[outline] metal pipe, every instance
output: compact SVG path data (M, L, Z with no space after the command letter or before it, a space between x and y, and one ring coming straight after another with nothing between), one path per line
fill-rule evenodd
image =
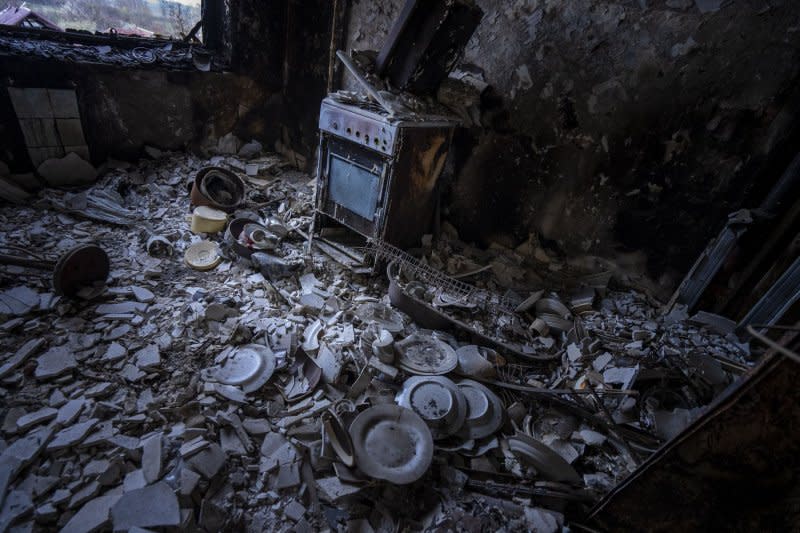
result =
M4 254L0 254L0 264L5 265L18 266L43 270L51 270L56 266L54 261L39 260Z

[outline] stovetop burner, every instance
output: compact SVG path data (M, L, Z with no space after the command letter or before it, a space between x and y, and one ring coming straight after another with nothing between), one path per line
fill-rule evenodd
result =
M349 95L338 93L330 94L330 98L336 102L343 105L355 107L359 109L383 116L388 116L389 114L381 105L375 102L358 97L354 95Z

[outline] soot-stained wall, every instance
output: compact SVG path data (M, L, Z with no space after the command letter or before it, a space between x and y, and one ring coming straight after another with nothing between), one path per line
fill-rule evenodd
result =
M69 61L65 59L0 54L0 70L5 75L0 82L0 133L0 158L15 172L29 171L30 166L16 119L4 86L60 88L75 88L84 131L94 163L99 164L111 157L133 160L140 156L145 145L171 150L196 150L214 143L220 137L232 132L243 141L257 139L269 148L281 135L280 123L284 115L283 78L286 32L286 1L264 3L257 0L231 0L230 17L226 25L228 47L219 54L228 61L224 72L206 72L144 66L140 68Z
M636 0L599 2L595 0L476 0L486 14L465 51L464 65L481 73L491 88L482 95L480 121L463 136L448 202L449 217L465 239L481 242L520 242L534 232L549 246L569 254L591 254L613 259L638 250L649 275L667 289L677 282L730 212L742 206L751 207L792 156L797 99L792 90L797 81L800 52L800 3L783 0ZM405 0L352 0L347 37L349 48L378 51Z

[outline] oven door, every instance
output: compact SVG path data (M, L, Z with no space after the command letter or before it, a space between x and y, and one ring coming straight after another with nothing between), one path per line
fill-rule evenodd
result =
M321 167L322 173L320 182L321 190L320 211L367 237L377 237L379 232L387 173L389 164L386 158L353 142L326 136L323 145L322 155L324 159Z

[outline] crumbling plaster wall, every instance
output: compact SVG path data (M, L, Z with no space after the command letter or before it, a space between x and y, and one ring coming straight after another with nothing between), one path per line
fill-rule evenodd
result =
M481 242L518 243L534 231L549 245L571 255L585 253L613 259L628 251L643 251L649 275L669 288L681 277L730 211L738 209L749 192L763 193L764 185L777 178L783 164L788 163L797 99L790 93L797 80L800 51L800 3L787 0L635 0L619 1L573 0L476 0L486 14L465 52L464 63L478 68L492 88L482 97L480 126L470 128L457 149L456 174L447 204L450 218L465 238ZM347 38L349 48L378 50L405 0L352 0Z

